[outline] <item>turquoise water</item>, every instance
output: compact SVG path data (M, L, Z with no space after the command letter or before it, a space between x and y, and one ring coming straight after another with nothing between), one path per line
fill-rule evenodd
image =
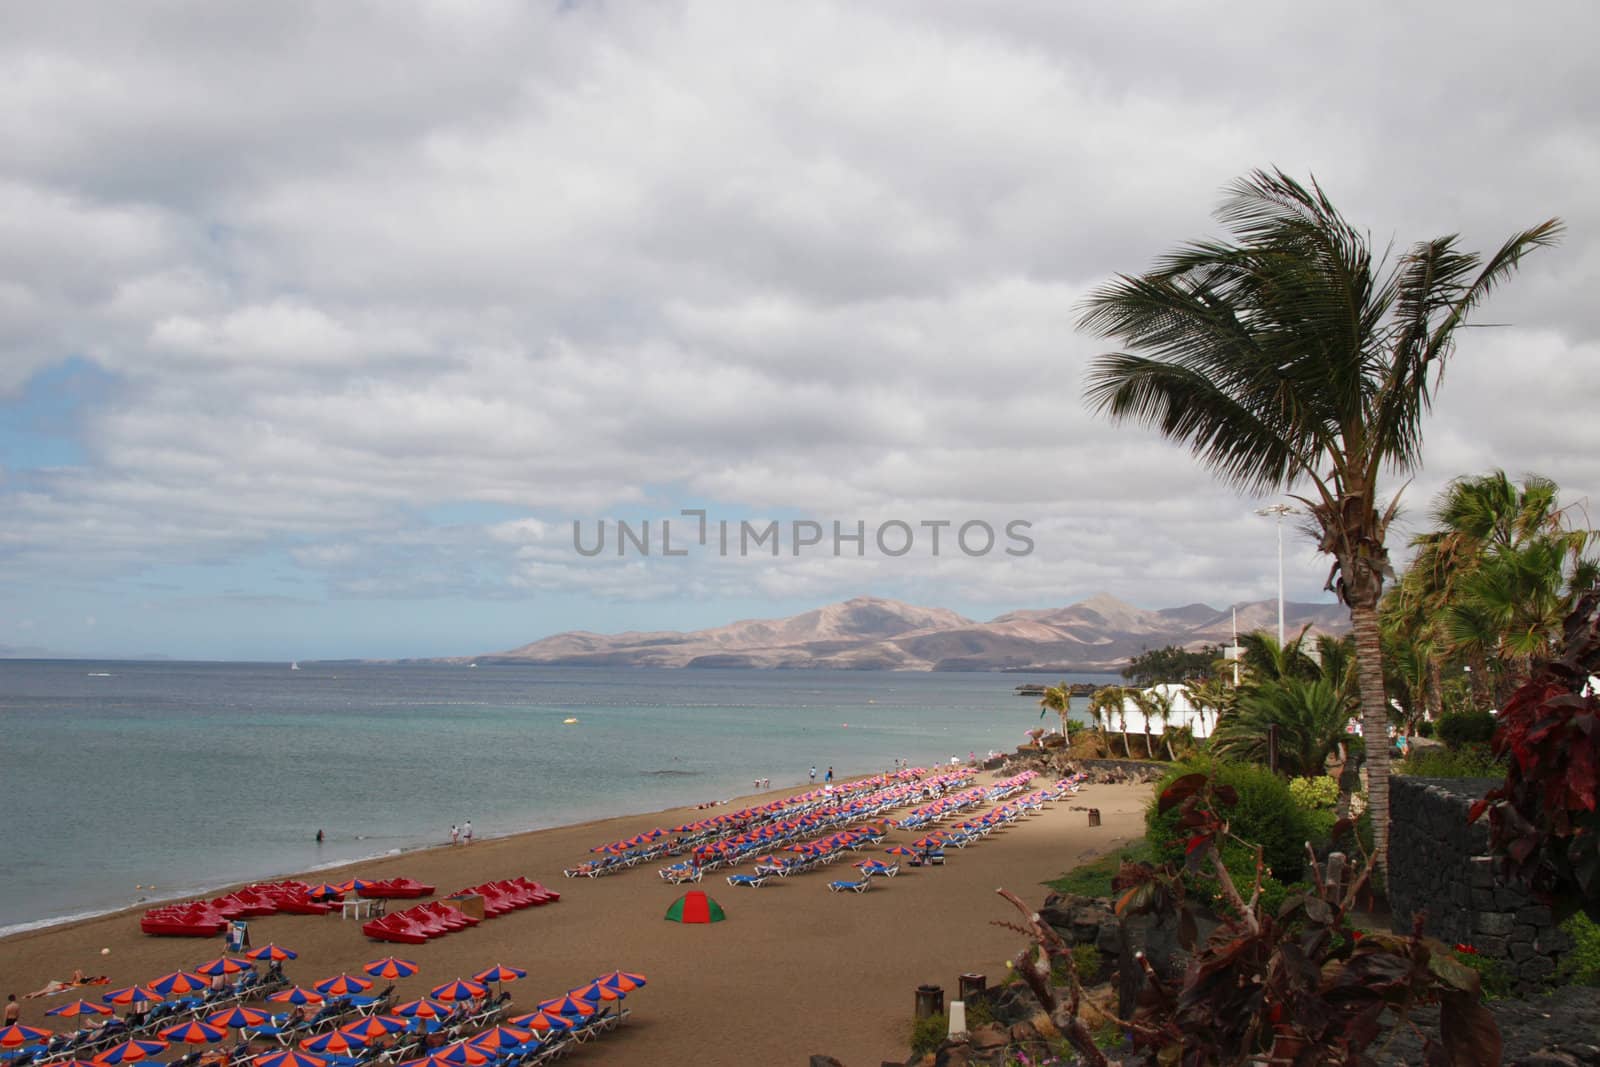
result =
M128 663L0 661L0 754L6 814L0 829L0 931L240 880L288 873L447 841L450 826L470 819L479 838L747 794L756 778L770 778L773 788L806 784L811 765L843 775L883 770L899 757L923 764L1014 747L1040 719L1037 699L1015 696L1014 685L1058 681L1060 676L800 671L598 669L520 666L348 665Z

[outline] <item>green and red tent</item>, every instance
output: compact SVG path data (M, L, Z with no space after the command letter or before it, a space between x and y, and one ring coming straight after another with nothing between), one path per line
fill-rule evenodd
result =
M721 906L702 891L694 890L686 893L669 907L665 916L666 920L688 924L703 924L723 921L726 916Z

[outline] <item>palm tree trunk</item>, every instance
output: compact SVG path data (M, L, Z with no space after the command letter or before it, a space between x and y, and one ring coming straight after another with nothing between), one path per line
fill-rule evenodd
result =
M1355 639L1367 776L1368 804L1372 817L1375 858L1380 869L1387 875L1387 850L1389 831L1389 774L1388 713L1382 669L1382 657L1375 596L1371 602L1351 605L1350 612Z

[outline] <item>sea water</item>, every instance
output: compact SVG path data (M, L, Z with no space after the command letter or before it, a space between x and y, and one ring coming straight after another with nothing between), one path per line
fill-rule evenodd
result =
M843 776L886 770L899 758L923 765L1016 747L1030 727L1057 723L1014 686L1061 681L1060 675L807 671L610 669L501 665L248 664L0 660L0 932L215 887L447 842L450 827L471 820L477 838L732 797L769 778L773 789L808 785L811 766ZM1094 675L1066 675L1066 680L1105 681Z

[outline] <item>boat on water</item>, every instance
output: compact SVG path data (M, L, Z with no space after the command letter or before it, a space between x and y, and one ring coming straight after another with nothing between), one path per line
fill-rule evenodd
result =
M301 669L297 661L295 662L291 662L289 669L297 671Z
M578 724L579 720L575 717L568 717L563 720L563 724Z

